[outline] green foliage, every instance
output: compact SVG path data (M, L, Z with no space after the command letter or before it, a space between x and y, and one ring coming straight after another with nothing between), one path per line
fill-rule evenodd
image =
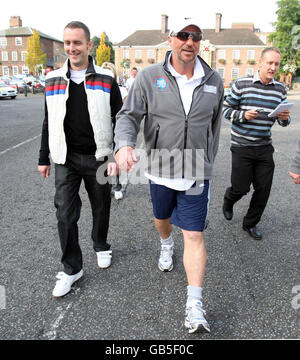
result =
M35 77L37 77L41 67L46 65L46 60L47 56L43 52L40 41L40 37L39 33L35 30L34 29L33 35L28 38L27 53L26 57L25 58L25 63L26 65L29 69L30 73L33 73Z
M278 9L276 13L277 15L277 22L274 23L275 31L270 37L270 41L272 41L276 47L280 48L281 54L281 62L280 71L282 72L285 65L289 64L289 65L293 64L299 67L300 65L300 54L299 50L300 30L300 4L299 0L277 0Z

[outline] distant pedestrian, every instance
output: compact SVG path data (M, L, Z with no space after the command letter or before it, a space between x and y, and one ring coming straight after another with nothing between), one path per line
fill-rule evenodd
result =
M80 185L83 180L91 204L93 221L91 236L99 268L108 268L111 264L112 251L107 241L110 214L111 194L111 187L108 182L102 185L97 182L96 173L99 167L107 162L107 156L113 151L113 125L115 117L122 105L122 101L118 85L109 72L95 65L93 60L89 53L92 47L89 29L82 22L71 22L64 28L64 48L68 58L62 68L49 72L46 78L45 94L46 104L42 135L38 170L46 179L50 174L50 166L49 153L55 165L55 206L57 210L58 230L62 252L61 261L65 270L57 275L58 280L53 291L53 297L61 297L69 292L73 283L83 276L82 262L82 254L79 242L77 223L80 217L81 201L79 194Z
M286 110L271 118L267 116L280 104L287 102L286 90L282 84L274 79L280 65L280 51L273 47L263 49L259 63L259 69L253 77L246 77L236 80L224 102L224 117L232 122L231 137L232 169L231 174L231 186L225 191L223 206L223 214L227 220L231 220L233 216L233 205L250 191L251 183L254 189L248 211L243 220L243 228L254 240L262 240L262 232L257 227L268 201L272 183L275 164L273 158L274 149L272 145L271 128L275 122L284 127L290 124L290 112Z
M125 87L126 86L127 91L129 91L133 84L135 80L138 73L138 69L135 67L134 66L131 70L131 74L129 79L127 79L126 83Z

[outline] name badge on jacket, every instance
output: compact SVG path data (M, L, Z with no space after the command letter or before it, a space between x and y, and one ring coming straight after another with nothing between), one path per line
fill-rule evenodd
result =
M216 94L217 92L216 86L204 84L204 92L206 92Z

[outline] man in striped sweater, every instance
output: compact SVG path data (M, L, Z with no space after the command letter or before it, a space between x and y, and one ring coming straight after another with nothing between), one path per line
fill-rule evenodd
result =
M232 124L231 135L232 168L231 177L231 186L225 191L223 206L223 214L227 220L231 220L233 216L233 205L250 191L251 183L254 189L248 211L243 220L243 229L248 232L250 236L256 240L262 240L262 233L256 226L260 220L268 200L272 184L274 168L273 154L274 150L271 137L271 128L276 121L283 127L290 124L290 114L288 110L281 112L275 117L268 117L269 113L273 111L279 104L287 102L285 88L280 82L273 80L280 66L280 51L276 48L270 47L263 50L259 63L259 69L253 77L247 77L236 80L231 89L230 95L225 99L223 113L226 119L230 120Z

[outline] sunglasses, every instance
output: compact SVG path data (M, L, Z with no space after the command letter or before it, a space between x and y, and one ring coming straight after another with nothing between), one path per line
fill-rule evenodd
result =
M199 42L202 38L202 32L191 32L181 31L176 33L175 32L172 36L176 37L180 40L182 41L186 41L191 37L194 42Z

